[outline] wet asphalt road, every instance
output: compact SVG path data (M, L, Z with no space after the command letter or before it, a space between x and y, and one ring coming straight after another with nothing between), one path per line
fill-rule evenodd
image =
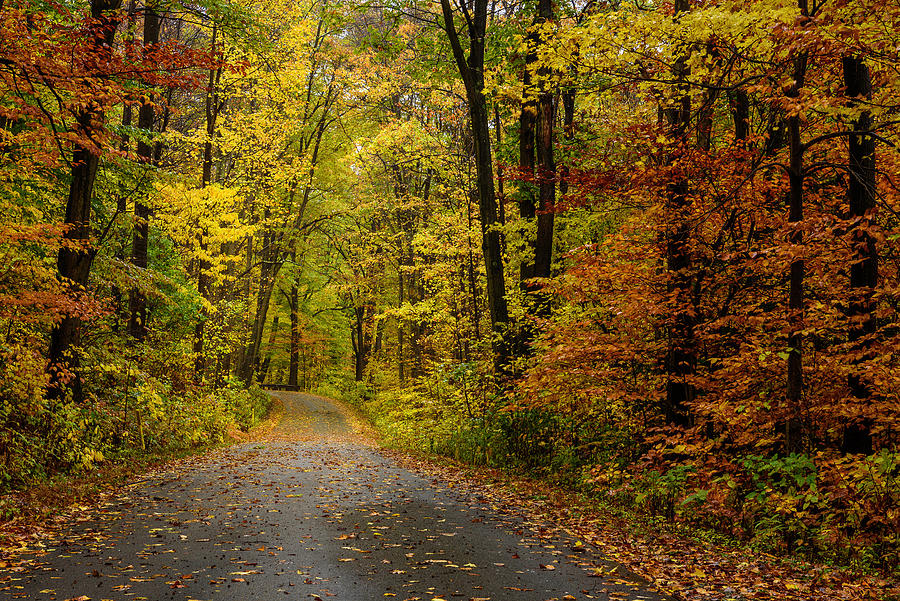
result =
M26 570L0 569L0 599L70 600L229 601L310 600L442 600L545 601L550 599L659 600L660 595L590 552L575 552L571 540L550 538L531 522L492 507L490 499L446 487L403 469L352 430L348 416L328 400L304 393L274 393L285 403L284 417L264 441L243 443L199 458L181 461L129 488L85 520L73 523L63 540L48 542L49 549Z

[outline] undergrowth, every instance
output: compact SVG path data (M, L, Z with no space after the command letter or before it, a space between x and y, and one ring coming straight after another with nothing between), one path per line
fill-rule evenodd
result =
M900 565L900 453L882 448L868 457L819 453L763 454L749 450L708 453L710 445L686 444L683 439L623 430L595 415L517 407L474 387L465 394L456 387L418 381L418 385L374 391L362 385L345 391L345 397L362 409L374 423L388 446L445 456L468 464L487 466L542 479L579 492L610 510L681 529L686 528L705 540L728 541L761 552L896 576Z
M230 429L248 430L265 417L271 398L258 388L245 389L235 383L215 391L189 387L178 389L165 379L147 376L130 381L128 386L95 396L92 403L78 404L68 401L52 401L41 398L25 411L17 411L13 403L0 403L0 494L35 486L53 479L105 470L119 462L130 462L141 456L154 457L221 443ZM0 507L0 520L3 516L4 508Z

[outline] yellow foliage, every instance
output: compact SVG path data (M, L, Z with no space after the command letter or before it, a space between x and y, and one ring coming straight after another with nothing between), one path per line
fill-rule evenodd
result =
M256 227L241 220L241 210L246 200L235 190L214 184L203 188L193 188L180 184L160 186L157 190L155 219L158 227L168 235L182 252L185 263L195 260L205 261L210 266L208 271L214 283L220 284L226 279L229 269L243 258L239 255L222 250L230 245L237 245L255 233Z

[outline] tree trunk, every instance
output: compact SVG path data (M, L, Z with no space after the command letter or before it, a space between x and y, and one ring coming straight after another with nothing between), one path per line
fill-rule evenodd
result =
M138 201L135 204L134 227L131 262L137 268L146 269L148 265L148 244L150 209L145 203ZM131 336L139 340L145 337L147 330L147 304L145 295L141 290L133 289L130 293L129 303L130 311L128 331ZM143 48L145 54L158 45L161 26L161 22L153 2L148 2L144 9ZM149 100L140 107L138 118L138 127L148 133L152 131L155 119L154 104ZM147 165L153 164L153 145L140 139L137 146L138 158Z
M786 393L787 399L786 415L777 428L782 431L785 451L789 453L800 451L802 440L800 416L803 391L802 331L804 318L804 287L805 263L802 256L792 260L789 273L788 315L790 332L788 336ZM789 146L789 164L788 168L789 190L789 224L799 224L803 220L804 150L801 135L801 121L799 115L790 115L787 120L787 131ZM797 98L804 83L807 66L807 53L802 53L794 61L794 84L787 93L788 97ZM799 228L791 232L789 240L796 255L802 252L803 236Z
M875 199L875 137L865 134L872 130L872 117L868 111L862 111L854 123L849 140L848 170L850 175L848 189L849 213L854 222L850 235L853 251L853 259L850 266L849 340L854 346L854 365L871 358L871 337L876 330L874 290L878 282L878 257L875 239L869 229L874 225ZM861 58L845 56L842 60L844 81L851 106L856 105L860 98L871 98L872 88L869 70ZM843 432L842 451L846 453L871 454L873 450L871 419L865 417L847 426ZM848 383L853 395L864 402L871 396L871 387L860 371L850 374Z
M569 87L563 91L562 95L563 115L563 133L566 144L572 144L574 141L574 123L575 109L576 91L574 87ZM569 190L569 170L568 166L564 164L559 169L560 174L559 191L561 195L566 195Z
M487 294L493 334L491 338L495 371L499 374L506 373L509 361L508 332L508 308L506 299L501 235L497 228L498 222L498 211L493 178L493 167L490 143L489 119L484 92L484 57L488 2L484 0L473 0L473 8L469 25L469 56L465 56L455 25L450 0L441 0L444 24L459 72L465 85L471 126L475 149L476 177L483 239L482 248L486 270Z
M263 330L278 272L280 271L281 263L274 260L267 260L262 260L259 288L257 298L255 317L252 326L249 343L240 370L240 378L248 385L252 383L254 374L258 367Z
M673 155L669 157L669 164L673 171L666 193L667 212L670 223L667 227L665 253L669 277L668 290L676 294L670 329L666 362L667 381L665 407L666 423L687 428L691 423L690 406L695 394L694 386L689 380L696 370L695 314L692 297L693 285L693 265L690 241L691 227L689 220L690 202L688 181L678 170L676 153L683 151L687 144L687 137L691 116L690 96L685 92L665 113L673 148ZM673 73L680 87L684 89L687 72L686 60L682 57L677 60ZM689 10L689 2L685 0L676 0L676 15Z
M112 331L116 333L120 332L122 319L125 314L122 291L118 285L113 285L111 292L113 298L114 314L113 318ZM133 111L131 103L125 103L123 107L122 122L124 132L120 140L119 150L124 154L128 152L130 147L130 138L126 130L132 125ZM129 0L126 15L126 31L125 36L127 41L132 41L134 37L134 20L136 12L136 0ZM117 194L116 211L117 216L126 215L127 209L128 191L123 181ZM125 255L124 244L116 248L115 258L119 261L124 261ZM126 317L126 329L127 327L127 315Z
M398 316L397 321L397 350L398 376L399 382L403 385L406 379L404 355L404 337L403 317ZM401 260L398 266L398 309L402 309L403 304L405 300L404 290L405 284L405 279L403 275L403 261Z
M64 237L73 243L60 248L57 261L59 278L75 292L83 290L87 284L94 253L88 246L91 234L91 202L94 184L100 160L99 149L95 152L87 143L76 142L73 153L70 189L67 200L64 223L69 227ZM81 319L78 315L68 314L52 329L48 358L50 380L47 393L50 398L62 398L70 391L76 403L83 400L80 366ZM101 52L112 46L117 25L108 13L119 8L122 0L90 0L91 16L93 20L89 32L92 38L91 43L95 52ZM106 119L102 111L83 111L76 117L77 127L83 135L94 138L94 129Z
M520 109L519 124L519 177L518 192L519 214L525 226L535 218L537 205L535 195L535 136L538 113L538 104L532 80L532 73L537 62L537 48L539 41L535 28L536 19L525 38L527 46L523 76L522 100ZM534 276L534 265L533 257L526 261L524 257L520 264L520 287L523 292L528 292L526 282ZM527 250L534 254L534 241L527 235L523 241L523 251Z
M362 382L365 376L365 370L368 364L369 356L372 351L373 338L377 338L380 334L372 332L369 326L374 315L374 306L370 304L363 305L358 305L354 307L354 321L352 334L352 338L355 361L355 381Z
M261 385L264 383L270 366L279 325L279 316L277 315L273 317L266 356L262 363L258 374L257 375L257 383Z
M506 201L504 189L504 184L505 176L502 165L498 165L497 174L498 215L501 226L506 226L505 203ZM497 106L495 104L494 109L494 127L496 138L496 143L498 150L502 145L502 126ZM426 200L427 194L430 190L432 171L430 168L426 188ZM506 252L505 244L502 251Z
M351 339L354 353L355 365L355 382L362 382L364 378L365 366L365 358L363 350L363 308L359 306L354 306L354 321L353 328L351 332Z
M210 262L206 257L208 250L207 234L204 227L199 229L198 236L200 255L198 259L197 283L202 305L195 328L193 351L195 356L195 378L202 382L206 369L204 331L205 324L209 316L206 304L210 299L210 280L209 276ZM216 122L220 108L218 86L222 73L222 67L209 71L208 86L205 100L206 134L203 155L201 188L206 188L213 182L213 139L216 129ZM218 28L214 25L211 38L211 52L216 52ZM244 380L248 385L252 380L252 374Z
M556 117L556 105L554 94L547 81L549 73L547 68L542 67L540 72L541 76L540 91L538 98L538 119L536 153L536 168L539 185L539 201L535 247L534 277L550 278L552 260L555 198L556 190L556 171L554 155L554 128ZM541 26L554 19L551 0L538 0L538 17ZM546 315L550 309L546 298L541 298L537 308L538 314ZM541 44L548 42L542 38Z
M749 135L750 119L750 107L748 95L745 90L738 89L728 95L729 102L731 106L734 125L735 138L742 141L747 139Z
M471 236L469 232L471 232L473 226L472 207L472 197L478 193L474 190L468 195L467 202L467 215L468 219L467 242L467 275L472 304L471 318L474 337L475 340L480 340L481 336L481 316L480 293L477 280L474 254Z
M292 386L297 386L298 382L300 351L299 301L299 291L295 280L292 284L290 295L290 327L291 325L290 340L289 369L289 379L288 384Z

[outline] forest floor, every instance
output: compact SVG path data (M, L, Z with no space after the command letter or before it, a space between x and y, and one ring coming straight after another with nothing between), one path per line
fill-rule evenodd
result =
M648 530L587 508L580 498L540 483L381 450L363 421L343 404L309 394L281 392L274 416L235 445L163 464L89 503L83 501L26 529L22 517L37 520L37 511L23 512L14 528L7 528L0 554L0 599L94 600L265 600L286 598L352 600L548 600L595 599L618 600L881 599L900 598L900 591L887 581L743 552Z

